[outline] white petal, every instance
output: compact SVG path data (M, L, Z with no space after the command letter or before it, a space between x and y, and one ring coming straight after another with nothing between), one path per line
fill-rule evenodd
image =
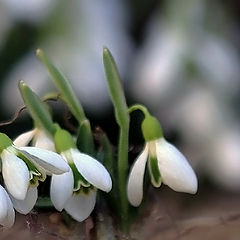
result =
M56 152L55 145L52 139L42 130L38 130L38 131L35 137L34 138L34 142L33 144L35 147L44 149L54 152Z
M18 136L13 142L15 146L20 147L27 146L29 142L30 142L34 135L36 131L37 130L30 130L32 131L28 131Z
M143 186L144 174L147 160L148 156L148 147L146 146L143 151L138 157L134 163L130 172L128 182L127 189L127 193L128 199L131 204L132 205L136 207L140 205L143 197Z
M6 211L3 216L1 212L1 207L0 208L0 225L2 225L4 229L5 228L9 228L13 226L15 219L15 211L14 211L12 203L8 195L8 194L5 189L1 186L0 187L0 201L1 205L3 202L3 206L2 207L4 207Z
M29 187L27 194L24 200L18 200L11 196L10 197L12 201L13 205L16 210L17 211L22 214L28 214L33 208L37 200L38 194L37 187Z
M61 174L69 171L69 167L68 165L62 157L58 154L47 150L34 147L21 147L17 149L21 150L20 151L34 162L36 163L48 172L55 174Z
M4 188L0 185L0 225L2 225L1 223L3 222L7 215L8 209L8 204L7 200L6 195L7 194Z
M9 197L10 196L7 196L8 200L8 211L7 218L4 223L5 227L8 228L12 227L15 221L15 212L11 201Z
M17 199L22 200L25 198L27 191L29 183L29 171L27 166L24 161L23 161L19 158L7 150L4 150L1 155L2 159L2 171L3 177L6 187L11 195L15 197Z
M185 192L194 194L197 190L197 185L198 185L196 176L193 170L186 159L180 151L175 147L171 144L167 142L164 138L162 138L156 141L156 150L157 154L158 164L163 182L165 184L172 188L173 190L181 192Z
M82 194L78 195L73 195L68 201L65 207L66 212L70 215L71 215L73 219L80 222L83 221L90 215L94 208L96 201L96 191L92 191L87 195Z
M72 171L70 168L70 171L62 174L60 175L52 175L50 190L50 194L51 200L53 204L58 211L62 211L67 201L71 198L73 191L74 180Z
M88 182L99 189L104 190L102 191L108 192L111 190L112 186L112 181L110 175L103 165L99 162L90 156L86 154L81 153L76 149L71 149L71 153L72 155L73 161L79 172Z

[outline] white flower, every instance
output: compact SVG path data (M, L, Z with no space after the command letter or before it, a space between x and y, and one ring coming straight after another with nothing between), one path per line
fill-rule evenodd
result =
M110 191L112 187L112 183L111 178L109 174L102 164L90 156L86 154L81 153L76 149L71 148L67 151L60 153L66 160L69 164L71 168L70 171L61 175L55 175L53 174L51 183L50 194L52 202L56 209L60 211L64 209L77 221L82 221L86 219L91 213L94 208L96 200L96 188L106 192Z
M5 185L9 193L12 200L13 204L17 211L21 213L26 214L32 209L36 202L38 194L37 191L38 181L44 181L46 178L46 174L50 175L53 174L61 174L69 171L69 167L62 157L56 153L47 150L34 147L18 147L11 145L6 148L2 151L0 156L2 160L2 173Z
M0 185L0 226L2 226L4 228L9 228L13 226L15 219L15 214L12 203L8 195L8 194L4 188Z
M38 128L34 128L33 130L28 131L21 134L13 141L14 145L18 147L22 147L26 146L32 141L31 145L40 148L55 152L56 152L54 143L50 136L43 130L42 130ZM38 194L37 187L32 186L30 187L29 187L26 195L24 200L19 200L15 199L10 193L10 197L13 203L14 207L18 212L22 214L26 214L29 213L34 206L37 200L38 196Z
M163 138L159 138L159 139L147 142L145 147L143 151L136 160L131 170L129 177L127 189L127 193L129 201L133 206L139 206L142 200L143 196L143 183L145 168L147 161L152 183L155 187L160 187L161 183L163 183L167 185L174 190L179 192L196 193L198 184L196 176L193 170L189 164L186 159L176 147L169 143Z
M32 142L32 146L33 146L51 151L56 152L54 143L50 136L44 131L38 128L34 128L33 130L25 132L25 133L19 135L13 142L15 146L20 147L26 146L28 145L31 140Z

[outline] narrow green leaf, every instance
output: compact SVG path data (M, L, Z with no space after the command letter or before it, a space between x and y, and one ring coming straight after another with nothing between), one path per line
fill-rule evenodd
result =
M53 136L55 132L56 128L53 122L49 113L45 108L39 97L22 81L20 81L19 84L19 89L22 96L24 102L29 112L35 123L48 132Z
M107 48L103 48L103 59L105 70L106 77L111 98L114 107L115 115L116 120L120 128L120 133L118 147L118 169L117 167L118 175L119 198L121 209L121 226L123 231L127 232L129 219L128 214L128 206L129 208L126 191L127 181L128 159L128 154L129 120L129 115L125 97L120 78L118 70L115 62L110 52Z
M119 74L117 67L112 55L108 49L104 47L103 52L103 58L105 70L106 77L108 84L110 96L114 106L115 112L115 116L118 124L122 127L128 127L129 123L129 119L128 108L126 102L124 93Z
M61 94L62 97L71 111L74 116L78 120L79 124L86 119L84 111L72 88L69 82L59 70L52 63L46 55L42 50L38 49L36 52L37 57L38 57L47 68L54 82L54 83Z
M89 121L90 120L85 119L80 125L78 129L77 142L77 146L80 151L91 155L94 155L94 145L93 138L88 136L92 136L91 127Z
M77 120L79 124L79 132L83 133L82 137L81 135L81 140L82 141L78 140L79 142L78 147L84 152L90 154L94 152L94 147L93 138L89 121L86 117L83 109L82 106L76 96L69 82L59 70L52 63L46 55L42 50L38 49L36 52L37 57L38 57L47 68L58 90L59 90L61 99L65 102L72 113Z
M98 153L98 159L100 159L100 160L106 168L114 180L115 178L114 160L114 156L112 144L110 142L106 134L102 132L100 138L99 143L100 141L100 150Z
M106 168L109 173L110 173L111 177L114 181L113 182L112 190L108 193L107 194L103 192L100 194L103 196L108 200L108 206L116 211L116 215L120 216L121 214L121 207L119 199L119 187L117 176L117 172L116 165L114 164L116 159L115 158L114 154L113 147L106 134L105 133L101 131L99 137L99 142L100 146L99 150L97 154L97 159L99 159Z

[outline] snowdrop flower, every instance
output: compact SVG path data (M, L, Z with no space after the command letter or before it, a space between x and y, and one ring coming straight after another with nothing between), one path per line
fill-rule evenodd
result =
M55 146L53 141L49 135L43 130L38 128L34 128L34 129L23 133L18 136L13 142L15 146L19 147L23 147L28 145L31 140L33 142L32 145L33 146L51 151L55 152Z
M152 182L153 186L158 187L163 183L167 185L174 190L180 192L185 192L194 194L197 190L197 179L195 174L193 170L189 164L186 159L178 149L171 144L166 141L163 137L161 128L159 123L157 119L147 114L142 124L142 129L143 135L146 141L145 147L143 151L136 160L131 170L128 181L127 189L127 193L129 201L133 206L139 206L142 200L143 196L143 184L144 174L147 161L148 163L148 167Z
M83 221L90 215L95 205L96 199L96 188L106 192L110 191L112 187L111 177L103 165L89 155L79 152L74 143L71 135L66 130L58 129L54 137L57 152L60 152L63 157L68 163L71 168L70 171L61 175L57 175L53 174L51 183L50 192L51 200L56 209L60 211L64 209L77 221Z
M4 228L9 228L13 226L15 219L15 214L12 203L8 195L8 194L4 188L0 185L0 226L2 226Z
M62 157L56 153L47 150L34 147L16 147L8 137L4 134L0 132L0 155L2 162L2 173L5 185L9 193L14 205L15 209L21 213L26 214L33 208L37 199L37 187L40 181L44 181L46 178L46 174L61 174L69 171L69 167Z

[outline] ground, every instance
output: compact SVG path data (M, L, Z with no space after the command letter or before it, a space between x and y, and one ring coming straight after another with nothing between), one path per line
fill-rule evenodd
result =
M125 236L117 232L114 239L113 235L102 239L108 239L151 240L169 240L173 239L190 240L196 240L200 239L211 240L236 240L240 239L240 193L235 193L225 192L212 188L205 190L199 189L197 195L190 195L181 193L177 193L166 187L161 187L161 189L150 189L145 204L145 208L140 213L138 220L132 227L130 232L130 236ZM26 216L17 215L14 227L8 231L0 232L0 240L26 240L30 239L43 240L54 240L58 239L69 240L92 240L97 238L92 236L92 231L96 226L91 217L83 223L79 223L71 222L70 226L66 226L63 222L62 215L54 211L48 211L34 212ZM111 223L112 221L103 217L99 221ZM109 233L113 229L109 227Z

